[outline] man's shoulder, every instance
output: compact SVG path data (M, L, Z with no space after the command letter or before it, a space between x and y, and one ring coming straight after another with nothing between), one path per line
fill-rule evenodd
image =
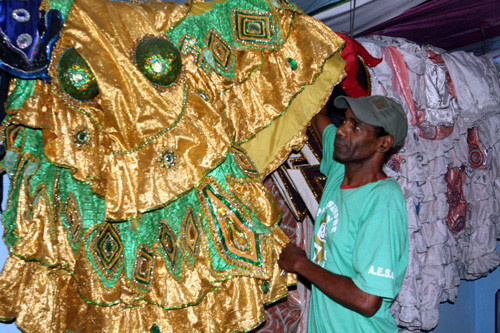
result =
M405 202L405 198L400 186L398 182L393 178L390 177L376 182L370 192L370 197L375 200L388 201L394 201L398 202L403 203Z
M402 194L401 188L399 184L395 179L391 177L387 177L387 178L380 180L375 184L374 189L374 190L382 192L388 192L392 193L393 192Z

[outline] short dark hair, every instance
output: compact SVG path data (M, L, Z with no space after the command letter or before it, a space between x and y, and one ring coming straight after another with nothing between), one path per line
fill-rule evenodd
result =
M375 126L375 133L374 133L377 138L382 137L388 135L390 135L384 128L379 126Z

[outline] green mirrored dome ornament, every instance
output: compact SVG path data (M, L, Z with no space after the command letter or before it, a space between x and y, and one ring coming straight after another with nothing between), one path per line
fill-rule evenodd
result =
M134 54L134 58L136 65L141 72L155 85L163 87L167 87L175 83L181 74L182 62L180 53L176 46L168 40L163 38L148 38L141 41L137 46Z
M93 99L98 95L99 91L96 79L89 66L87 63L72 46L64 51L60 58L57 68L57 76L61 87L66 94L79 101L87 101Z

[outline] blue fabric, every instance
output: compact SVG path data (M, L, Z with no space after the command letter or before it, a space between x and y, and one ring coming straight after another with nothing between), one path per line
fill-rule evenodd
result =
M0 27L2 31L7 37L13 45L17 47L16 41L19 36L24 33L28 34L32 37L33 41L31 45L24 49L20 49L29 59L32 57L34 49L38 39L38 31L39 9L41 0L31 0L27 1L11 0L2 0L0 3ZM30 19L26 22L19 22L14 19L13 12L17 9L24 9L30 14Z
M30 47L25 50L18 48L1 30L0 43L0 69L6 71L15 77L26 79L40 79L48 83L51 78L47 73L47 69L50 62L51 53L55 42L58 38L64 22L62 14L57 10L51 8L44 16L44 22L40 24L39 37L37 32L37 36ZM11 21L10 16L17 23L30 23L28 22L18 22L11 16L15 9L9 15L3 15L3 22ZM3 10L10 8L5 5L0 0L0 4L4 5L0 9L4 13L8 11ZM9 25L8 31L14 31ZM37 11L36 16L38 21L39 14ZM32 57L25 56L28 52Z

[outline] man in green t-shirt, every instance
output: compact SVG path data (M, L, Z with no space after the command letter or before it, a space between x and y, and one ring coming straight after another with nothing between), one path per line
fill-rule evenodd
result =
M322 139L323 155L320 171L328 177L316 217L310 261L303 250L290 243L283 249L278 262L284 270L300 274L312 283L308 332L397 332L397 326L388 308L401 287L408 260L408 241L406 208L405 199L397 182L385 174L382 168L387 155L395 147L403 143L408 127L404 110L396 101L383 96L372 96L357 98L338 96L333 103L338 108L347 110L338 130L330 121L324 108L312 121L312 126Z

